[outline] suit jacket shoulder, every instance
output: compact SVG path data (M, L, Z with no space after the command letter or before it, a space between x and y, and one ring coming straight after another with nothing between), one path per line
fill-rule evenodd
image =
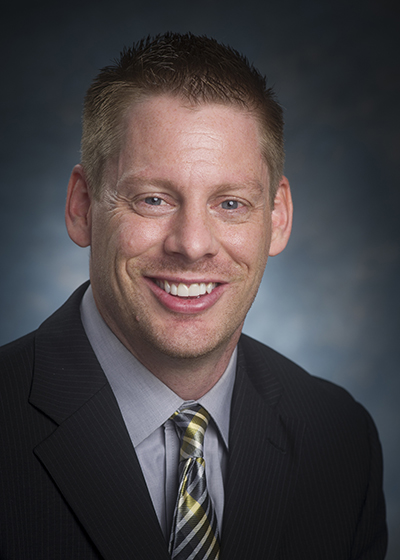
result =
M357 416L369 416L366 410L358 403L354 399L347 390L327 380L311 375L298 365L278 352L250 337L242 335L240 342L240 352L249 376L256 389L265 396L271 405L290 409L292 413L305 419L311 416L325 406L334 408L337 413L337 407L342 408L342 414L346 411ZM275 392L270 393L271 387L275 387Z
M373 422L366 410L343 389L327 381L313 377L291 361L264 345L243 335L239 344L237 377L232 404L230 454L225 523L223 532L230 544L223 542L223 550L227 557L236 551L237 557L293 559L384 559L387 541L384 500L382 489L382 457L379 439ZM260 539L244 542L241 535L259 533L264 536ZM238 527L240 518L241 533L231 531L231 525ZM246 496L253 496L252 508L246 504Z
M133 557L149 560L168 560L167 544L164 539L132 444L113 393L87 339L80 319L79 306L86 284L75 292L68 301L35 332L0 349L0 558L26 560L37 558L43 560L127 560Z

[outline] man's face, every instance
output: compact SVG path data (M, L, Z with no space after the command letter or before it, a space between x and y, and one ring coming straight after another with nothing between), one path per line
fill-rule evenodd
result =
M128 114L123 147L116 161L108 166L105 188L100 200L91 202L91 279L94 296L102 316L116 335L142 362L147 352L166 354L173 357L198 357L237 340L247 313L259 287L269 251L271 239L271 212L268 193L269 187L268 170L260 151L257 126L253 117L231 106L214 105L186 106L178 99L161 95L134 106Z

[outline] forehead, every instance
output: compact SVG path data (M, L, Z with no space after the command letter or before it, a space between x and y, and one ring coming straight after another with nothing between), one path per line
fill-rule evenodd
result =
M202 176L224 174L227 182L234 178L239 181L265 175L266 165L261 153L260 138L257 121L249 112L231 105L213 104L192 105L176 97L158 96L143 101L132 106L126 114L122 146L119 156L119 178L127 173L166 173L180 176L201 174Z

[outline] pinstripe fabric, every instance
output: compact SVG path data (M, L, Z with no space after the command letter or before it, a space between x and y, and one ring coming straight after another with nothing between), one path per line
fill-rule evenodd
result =
M0 350L0 559L7 560L165 560L170 559L136 456L115 399L86 338L79 316L79 305L84 289L83 285L61 309L35 332ZM343 390L325 381L310 377L302 369L260 343L242 335L239 345L237 376L232 400L228 467L220 560L380 560L384 558L387 540L382 482L382 456L376 429L368 413Z
M171 418L175 424L181 439L179 470L180 483L171 532L169 551L173 560L219 560L219 548L217 520L212 502L207 490L203 447L204 437L209 421L209 413L197 403L191 406L179 409Z
M382 560L385 556L387 541L384 500L382 490L382 459L380 445L375 428L367 412L344 390L326 381L311 377L299 367L248 337L242 337L239 349L237 376L232 406L229 473L226 489L225 515L222 530L221 559L236 558L302 560L318 559L331 560L347 559ZM263 537L247 539L247 535L259 535ZM260 433L264 443L260 446Z
M0 423L9 430L0 430L0 447L8 452L0 455L0 558L20 560L133 560L169 560L167 545L163 536L135 453L113 394L85 336L80 320L79 305L82 288L64 308L57 312L57 320L50 319L33 335L4 349L0 356L2 405L0 409Z

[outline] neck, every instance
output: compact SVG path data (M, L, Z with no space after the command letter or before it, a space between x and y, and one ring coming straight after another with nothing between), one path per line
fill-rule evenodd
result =
M241 332L237 332L223 347L215 349L207 355L194 358L179 358L155 352L154 347L142 350L134 349L125 343L125 345L138 360L152 373L180 397L184 400L197 400L209 391L218 381L222 376L228 365L239 338Z

